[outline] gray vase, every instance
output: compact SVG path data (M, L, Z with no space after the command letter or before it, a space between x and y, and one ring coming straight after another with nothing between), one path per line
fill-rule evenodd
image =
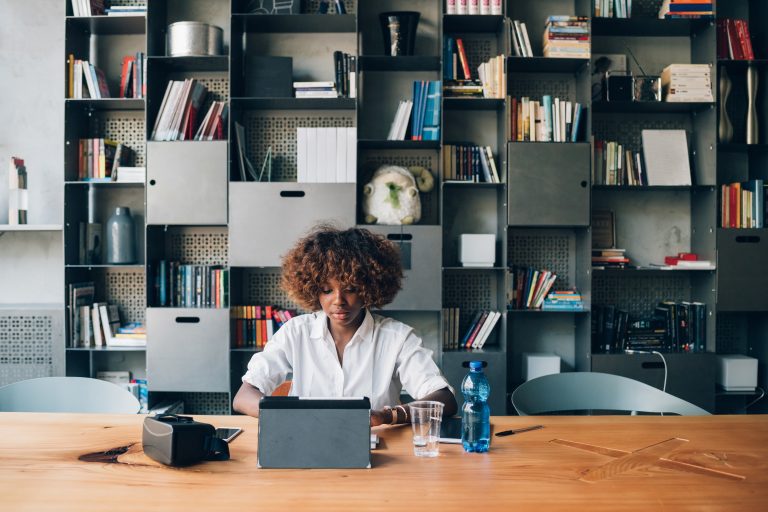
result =
M758 134L758 127L756 105L756 98L758 83L758 76L756 66L750 64L747 68L747 92L748 106L747 111L746 144L758 144L759 135Z
M725 67L720 68L719 82L720 112L718 131L718 138L720 143L729 143L732 141L734 134L733 126L728 116L727 109L727 104L732 88L732 82Z
M107 264L131 264L136 262L135 226L128 207L117 207L114 213L108 220L106 224L105 230L107 254Z

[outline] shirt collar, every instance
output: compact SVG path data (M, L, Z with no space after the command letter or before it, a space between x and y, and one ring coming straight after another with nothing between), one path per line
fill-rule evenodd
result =
M322 311L315 312L315 319L312 324L310 335L311 339L323 339L327 334L330 340L332 338L328 329L327 315ZM363 322L354 335L351 341L353 341L355 338L366 339L370 337L373 331L374 324L374 320L372 315L368 309L365 309L365 316Z

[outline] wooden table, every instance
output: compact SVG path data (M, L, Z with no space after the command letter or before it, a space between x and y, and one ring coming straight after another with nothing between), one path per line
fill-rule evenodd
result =
M412 456L408 427L380 427L381 446L373 452L373 470L261 470L256 468L257 420L241 416L199 416L195 418L219 426L242 426L246 431L231 445L232 461L208 462L182 469L161 466L142 454L140 441L143 416L0 413L0 511L56 511L231 510L254 512L273 510L296 512L301 510L354 511L377 510L396 512L419 509L424 511L615 510L765 510L768 505L768 416L659 417L493 417L495 431L541 423L545 428L493 440L490 454L466 454L459 445L442 445L438 459L422 459Z

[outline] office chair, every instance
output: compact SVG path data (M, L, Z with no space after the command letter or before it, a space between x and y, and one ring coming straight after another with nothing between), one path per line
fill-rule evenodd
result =
M0 388L0 411L7 412L59 412L82 413L114 413L135 414L139 412L140 406L139 401L128 391L112 383L96 379L77 377L43 377L16 382Z
M571 372L548 375L533 379L519 386L512 394L512 403L519 415L529 415L569 411L630 411L633 415L639 412L650 413L671 413L679 415L710 415L707 411L693 404L641 382L621 376L594 372Z

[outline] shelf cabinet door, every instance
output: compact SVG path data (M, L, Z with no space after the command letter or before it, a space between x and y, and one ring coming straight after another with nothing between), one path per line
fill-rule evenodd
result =
M146 312L147 336L147 371L148 387L150 391L229 392L229 309L148 308Z
M202 141L156 142L148 141L147 146L147 223L154 225L227 225L227 141Z
M768 311L768 296L765 291L768 287L768 273L765 269L765 264L768 260L768 238L764 229L720 229L718 233L717 311Z
M229 261L231 266L250 267L277 267L281 265L281 257L303 236L315 225L321 222L330 222L341 228L352 227L355 222L355 183L341 183L317 184L283 182L279 183L230 183L231 221L229 225Z
M384 308L391 310L441 310L442 298L442 273L439 263L442 250L442 234L440 226L372 226L366 225L365 228L384 236L399 246L402 260L404 277L403 286L393 302Z
M510 226L588 226L589 222L590 145L585 143L536 143L514 142L509 144L508 163L508 194L509 198L508 219Z

